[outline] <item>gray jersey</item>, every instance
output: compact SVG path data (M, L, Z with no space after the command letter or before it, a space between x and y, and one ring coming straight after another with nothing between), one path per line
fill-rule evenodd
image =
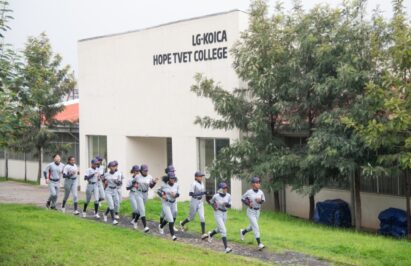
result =
M58 181L63 175L63 171L64 165L65 164L61 163L57 165L55 162L51 162L53 163L48 164L43 173L45 177L45 178L49 179L53 181Z
M140 175L135 175L137 176L132 176L129 180L127 184L127 188L130 187L131 187L130 191L135 192L137 191L137 188L133 186L133 182L137 182L137 180L139 176Z
M190 187L189 192L193 199L200 200L202 199L205 192L205 188L204 183L196 181L192 183Z
M161 188L161 192L166 195L166 200L172 202L173 202L177 199L170 194L174 193L176 195L178 194L179 196L180 192L178 183L173 184L173 186L169 185L168 183L164 183L162 187Z
M259 189L260 190L255 191L252 189L250 189L246 191L246 192L242 197L243 200L248 200L251 204L251 208L255 209L259 209L261 208L261 204L265 201L265 197L263 191ZM258 203L257 200L258 199L262 201L262 202Z
M90 168L86 169L85 173L85 177L89 178L88 179L88 182L91 183L96 183L98 180L99 172L98 168L94 169L93 168ZM91 178L89 177L92 176Z
M120 176L120 180L121 181L117 182L117 188L120 189L121 189L122 183L123 185L124 175L121 173L123 172L117 171L116 172Z
M108 183L108 188L115 189L113 188L117 188L117 185L121 182L122 178L122 176L121 172L117 171L113 173L109 172L105 173L104 178Z
M138 190L145 193L146 192L149 190L150 186L153 182L153 177L150 175L145 176L139 175L137 178L138 186Z
M95 169L97 170L99 174L98 178L100 181L103 176L104 178L105 171L104 167L100 166Z
M72 164L66 164L63 169L63 176L67 178L73 179L77 179L78 169L76 164L70 165Z
M210 201L210 204L215 208L213 209L225 212L227 209L227 205L231 206L231 195L228 193L227 193L223 196L220 195L220 193L216 193L212 198Z

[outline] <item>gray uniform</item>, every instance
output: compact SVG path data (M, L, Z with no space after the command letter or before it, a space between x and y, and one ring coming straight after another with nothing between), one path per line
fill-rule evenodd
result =
M176 217L177 213L177 206L176 199L180 193L179 186L177 183L173 184L173 186L172 186L167 183L165 183L161 188L161 193L166 196L166 199L162 198L162 212L163 210L165 220L170 223L174 223L174 217ZM173 197L170 193L173 193L177 196Z
M210 201L210 204L213 206L214 210L214 215L217 226L217 227L218 228L214 229L217 233L221 233L221 237L226 237L227 233L226 230L225 223L227 219L227 205L231 206L231 196L228 192L223 197L218 193L214 195Z
M138 187L137 192L137 202L138 212L140 216L145 217L145 204L148 197L148 191L150 187L151 186L152 186L154 181L152 176L148 175L144 177L143 175L139 175L137 178Z
M136 176L132 176L128 182L127 185L127 187L131 187L130 189L129 198L133 213L138 213L137 196L137 188L133 186L132 187L133 182L137 182L137 179L138 175Z
M203 196L205 193L205 188L204 183L196 181L194 181L190 187L190 188L189 192L192 197L190 203L190 209L189 216L188 220L191 221L194 219L196 213L198 212L200 220L200 222L205 222L204 213L204 209Z
M65 190L63 202L66 202L70 194L71 192L73 196L73 202L76 203L78 202L78 192L77 194L78 180L77 176L78 170L76 164L70 165L72 164L68 164L64 166L63 171L63 176L65 177L64 184L64 192Z
M117 182L117 189L118 199L118 203L119 204L115 205L115 211L117 214L120 210L120 205L122 201L122 185L124 178L123 174L119 171L116 171L116 173L118 172L120 176L120 182Z
M247 216L249 220L250 224L249 225L246 229L248 231L253 231L254 233L255 238L260 238L260 232L259 228L258 221L260 215L261 203L257 203L256 199L260 199L263 203L265 201L265 197L263 191L259 189L258 191L254 191L253 189L249 189L242 197L242 200L249 201L251 206L248 206L247 211Z
M106 199L107 201L108 207L110 210L114 210L116 208L114 207L119 208L119 201L117 189L117 184L121 181L122 177L122 174L118 171L117 171L113 173L108 172L104 174L104 179L107 180L108 184L105 190Z
M60 183L60 179L62 178L64 165L63 163L59 163L58 165L54 162L50 163L50 165L49 163L43 172L45 178L49 180L48 187L50 195L48 200L51 204L51 207L55 207L57 201Z
M100 166L95 169L97 169L99 174L98 179L98 183L99 195L99 199L100 201L105 199L105 193L104 186L102 181L102 177L103 179L105 173L104 168L103 166Z
M99 174L99 172L98 168L94 169L92 168L88 168L85 172L85 176L88 177L88 182L86 190L86 205L90 202L92 195L94 199L94 203L97 204L99 203L99 191L98 182L100 182L98 178ZM91 178L89 177L92 176Z

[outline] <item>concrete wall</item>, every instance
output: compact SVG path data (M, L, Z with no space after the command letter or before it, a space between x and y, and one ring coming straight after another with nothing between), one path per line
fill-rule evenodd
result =
M361 192L362 222L362 227L366 228L375 229L379 229L379 223L378 216L381 211L391 207L397 208L405 210L406 206L406 202L404 197L393 196L371 193ZM307 219L309 214L309 203L308 196L301 195L287 187L286 192L286 209L288 214ZM341 199L347 202L350 206L352 217L353 213L351 195L350 191L331 189L322 189L315 197L315 202L323 201L329 199Z
M12 160L8 159L9 167L8 165L9 177L11 178L24 180L25 172L25 166L24 161L18 160ZM32 181L37 181L38 166L38 162L31 161L27 161L27 180ZM5 176L5 161L4 159L0 159L0 176ZM45 186L45 181L43 177L41 180L41 184ZM42 166L42 170L46 167L48 163L43 163Z

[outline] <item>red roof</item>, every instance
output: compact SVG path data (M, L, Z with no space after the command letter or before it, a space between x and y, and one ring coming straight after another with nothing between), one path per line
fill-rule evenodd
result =
M67 104L62 112L58 113L55 117L55 119L62 122L63 121L69 121L73 123L78 123L79 119L79 103L77 102L78 103Z

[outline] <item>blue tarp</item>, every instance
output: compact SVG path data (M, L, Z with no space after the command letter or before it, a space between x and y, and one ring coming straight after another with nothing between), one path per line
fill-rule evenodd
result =
M396 237L403 237L407 235L407 219L406 212L403 210L395 208L390 208L383 211L379 214L378 218L380 221L380 226L379 233L383 235L388 235Z
M340 199L335 199L333 200L328 200L321 202L317 202L314 217L314 221L318 223L335 226L342 227L351 227L351 215L350 211L349 206L346 202Z

